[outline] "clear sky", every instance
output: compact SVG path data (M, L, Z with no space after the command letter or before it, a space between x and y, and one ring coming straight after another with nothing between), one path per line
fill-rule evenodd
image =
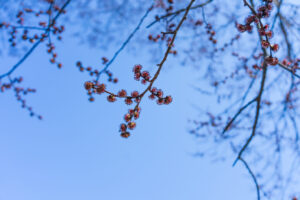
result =
M29 86L37 89L37 93L26 97L27 101L37 113L41 113L44 117L43 122L28 116L27 112L20 107L12 92L0 93L0 200L116 200L220 200L251 200L256 198L254 184L245 169L239 164L233 168L231 166L233 159L226 162L212 162L211 160L193 156L197 151L198 145L194 137L188 134L189 125L187 120L197 117L198 112L192 104L199 106L207 100L189 86L196 82L198 77L195 69L181 67L170 58L155 85L173 96L174 102L167 106L159 106L149 100L143 101L141 116L137 123L137 127L129 139L124 139L119 136L119 125L123 120L123 116L129 107L122 102L108 103L105 96L96 97L96 102L92 103L88 102L83 86L84 81L88 80L88 75L79 73L75 65L78 59L91 66L99 65L102 56L111 57L117 47L113 46L107 51L89 48L89 46L77 44L74 39L65 37L63 42L57 45L58 57L65 65L61 71L49 63L49 57L45 52L44 45L39 47L17 71L16 75L22 74L24 78L23 86ZM134 64L142 64L151 70L151 66L156 66L146 55L132 55L125 50L114 63L111 69L121 82L115 86L111 86L114 91L124 88L132 90L140 85L133 80L132 68ZM16 62L17 58L0 57L1 71Z

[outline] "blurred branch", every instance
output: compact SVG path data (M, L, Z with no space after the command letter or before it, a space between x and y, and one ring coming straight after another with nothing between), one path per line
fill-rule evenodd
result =
M291 73L292 73L292 75L298 78L300 78L300 75L296 74L293 70L283 64L284 63L279 62L278 65L282 68Z
M7 72L1 75L0 76L0 80L5 77L10 75L25 61L28 57L36 48L41 42L41 39L37 41L30 49L16 64Z
M42 38L37 41L29 50L12 68L7 72L1 75L0 76L0 80L5 77L10 75L25 61L28 57L39 45L45 38L42 37ZM49 37L51 27L53 26L58 18L63 12L66 7L71 1L72 0L67 0L55 17L53 18L51 23L49 24L48 25L47 29L45 30L46 38ZM52 5L52 2L51 4L49 9L51 9Z
M119 54L125 47L128 44L135 34L140 28L142 24L147 17L150 12L153 8L153 5L151 5L147 10L146 12L139 22L137 26L134 30L129 36L119 49L116 51L113 57L106 65L98 74L96 80L97 81L99 80L100 76L103 72L106 72L109 67L113 62Z
M257 100L257 97L255 98L247 103L247 104L240 108L236 114L234 116L227 124L222 133L223 134L230 129L230 127L232 124L236 119L242 112L244 110L253 103Z
M159 17L154 21L147 26L146 28L149 28L156 23L163 19L167 18L171 16L175 16L187 10L185 9L180 9L174 12L170 13L169 13L165 15ZM190 10L196 9L202 7L203 7L208 4L212 2L214 0L208 0L207 2L191 7Z
M254 174L250 168L247 162L242 158L240 158L240 159L248 171L252 178L255 184L257 193L257 200L260 200L260 190L257 180L256 176Z

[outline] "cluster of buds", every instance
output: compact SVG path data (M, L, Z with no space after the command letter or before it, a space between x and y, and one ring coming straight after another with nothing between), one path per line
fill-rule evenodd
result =
M118 83L118 78L114 78L112 72L111 72L107 70L106 69L105 73L108 77L108 80L109 82Z
M47 15L52 14L52 10L42 11L44 10L34 11L33 9L29 8L24 8L23 11L25 13L31 13L35 15L37 17L41 16L41 15L45 14ZM53 10L56 12L60 12L64 14L67 12L65 10L61 10L63 9L59 6L55 4L56 5L53 5ZM52 4L54 3L54 0L46 0L45 2L49 3L47 4ZM22 13L21 18L23 14L24 13ZM21 10L20 12L22 12Z
M206 26L205 25L206 33L208 36L208 40L214 44L216 44L218 42L216 38L215 39L216 33L213 29L212 25L209 23L205 22ZM200 20L193 21L195 20L190 20L191 24L195 26L193 27L196 28L197 26L201 26L205 23L203 21L199 19ZM221 48L223 52L225 49L226 46L227 48L228 44L227 44L224 45L225 47ZM218 50L219 49L215 48L214 51L217 52ZM232 42L233 44L233 41Z
M217 41L214 37L215 36L215 32L212 28L212 25L211 24L207 24L205 28L207 29L206 33L207 33L209 37L209 41L211 41L214 45L215 43L216 45Z
M248 16L245 20L245 24L238 24L237 22L236 26L239 32L246 32L244 31L252 32L253 26L251 25L252 23L259 24L260 19L262 18L269 17L271 11L273 7L272 6L272 0L264 0L264 5L260 6L255 14ZM268 27L260 27L260 32L265 34L272 35L272 32L266 32L266 29L268 29Z
M174 9L172 5L174 2L174 0L166 0L166 2L162 0L158 0L160 1L155 1L155 3L154 7L158 8L162 8L163 9L168 13L172 11Z
M171 24L167 24L166 31L162 32L161 32L155 36L155 34L149 34L148 37L149 41L155 42L155 43L159 41L165 41L167 47L169 47L171 43L172 39L171 35L175 33L174 27L175 29L176 25L177 24L172 23ZM170 49L169 54L177 55L177 51L175 50L171 50ZM159 17L155 20L158 20L159 22ZM175 44L172 44L172 48L174 45Z
M151 93L149 97L151 99L157 99L157 104L162 105L162 104L169 105L172 101L172 96L167 96L163 97L163 91L156 88L152 87L153 81L150 77L150 73L147 71L142 71L142 66L138 64L134 66L133 71L135 76L135 80L140 80L144 84L149 83L148 87L146 88L144 92L140 93L138 91L134 91L129 95L126 90L122 89L116 94L111 92L107 90L105 84L101 84L97 81L91 82L92 81L85 82L84 87L86 89L89 96L89 101L93 102L95 100L93 96L95 94L107 94L107 100L110 102L114 102L118 99L124 99L126 105L130 105L136 103L135 109L130 109L128 113L124 116L124 120L125 120L127 124L121 124L120 128L121 136L126 138L130 136L130 134L126 129L134 129L137 124L131 120L138 119L140 114L140 109L139 105L142 99L147 92ZM83 68L80 62L76 66Z
M5 91L10 89L12 88L14 84L19 83L21 83L23 81L23 77L18 77L20 78L14 78L14 79L9 82L11 83L1 83L0 81L0 87L1 85L0 90L1 92L5 92Z
M263 1L265 4L259 7L257 11L257 17L260 18L266 18L270 16L270 13L273 8L272 4L273 0L263 0Z
M154 37L152 34L149 34L148 38L149 40L154 42L158 42L158 41L161 37L162 41L164 39L162 39L160 34L156 34L158 35Z
M269 25L267 24L262 27L260 27L259 32L260 35L263 36L267 36L268 38L272 38L273 37L273 33L270 29L269 31Z
M17 101L21 102L21 107L28 110L31 117L35 116L39 119L40 119L41 121L42 117L41 115L37 115L33 110L32 107L31 107L26 104L26 100L21 96L24 95L25 95L29 93L34 93L37 91L34 89L29 88L25 89L21 87L16 87L14 88L16 99L17 97Z
M54 52L55 47L53 43L48 43L47 46L48 47L47 52L48 53L52 56L50 59L50 63L53 64L57 64L57 66L60 70L62 67L62 63L58 62L57 61L57 53Z
M26 28L23 32L22 36L22 40L26 41L27 39L30 43L34 43L36 40L40 39L44 39L46 36L47 35L43 34L41 36L41 38L40 38L38 34L34 34L34 35L33 37L29 37L28 35L28 31Z
M142 66L140 65L135 65L133 69L134 74L134 78L135 80L140 81L140 79L142 79L141 82L143 84L145 84L150 81L150 73L147 71L140 71L142 70Z
M282 64L289 67L293 72L294 73L295 73L297 72L295 71L300 69L299 62L300 64L300 58L298 58L292 61L288 61L287 59L284 59L282 62Z
M272 46L268 40L269 39L273 36L273 32L270 30L269 29L269 25L267 24L265 25L259 29L259 33L261 36L265 36L266 39L261 41L261 46L266 49L269 48L271 48L269 49L275 52L277 52L279 48L279 45L277 44L273 44Z
M203 25L203 21L201 20L197 20L194 22L195 26L202 26Z
M99 71L97 70L93 70L92 67L88 66L89 67L84 67L80 61L79 60L76 64L76 65L78 68L80 72L88 71L86 72L88 72L90 76L95 76L93 75L97 76L99 73Z
M133 119L136 120L139 118L141 109L139 108L141 107L138 107L134 109L129 109L128 113L124 115L124 120L126 123L127 124L123 123L120 126L121 137L127 138L130 136L130 132L129 134L128 129L132 130L136 127L136 123L133 120Z
M109 60L105 57L102 57L102 64L104 64L104 65L108 63Z
M47 9L47 11L40 10L36 12L31 9L27 8L23 8L23 10L19 11L16 16L17 20L16 21L17 25L12 25L8 23L4 22L0 23L0 28L5 28L9 31L10 35L9 41L14 48L17 45L18 41L23 42L28 42L32 44L36 43L37 41L42 42L52 34L57 37L58 41L62 39L61 34L64 32L65 28L64 26L57 26L55 20L48 20L52 18L52 14L56 12L57 16L60 13L64 13L66 12L59 7L60 6L54 5L54 1L47 1L47 3L51 4L50 9ZM57 64L58 68L62 68L62 64L56 61L57 53L53 52L54 48L54 44L49 40L49 42L47 45L47 52L53 56L50 59L50 63ZM25 14L29 14L33 12L38 19L38 26L25 26ZM19 28L21 33L19 40L17 36ZM39 17L43 15L45 17Z
M9 83L5 83L1 84L0 82L0 90L1 92L5 92L7 90L13 89L16 99L21 103L21 107L24 109L28 110L29 114L33 117L34 116L41 120L42 120L42 116L41 115L37 115L33 110L32 107L27 105L26 101L23 96L24 96L30 93L35 93L36 91L35 89L29 88L25 88L16 86L16 84L22 83L23 79L24 78L20 77L18 78L11 79Z
M172 97L170 96L163 97L163 91L154 87L150 90L151 94L149 97L151 100L157 99L156 101L158 105L162 105L163 104L167 105L171 103L172 101Z
M245 25L240 24L236 24L237 28L240 32L244 32L246 31L251 32L253 28L251 24L254 22L254 23L259 24L259 20L262 18L266 18L270 16L270 13L273 7L272 4L272 0L262 0L264 1L264 5L260 6L257 10L257 12L255 16L254 14L249 16L245 19ZM262 33L267 34L272 36L272 32L266 32L267 27L260 27L260 33Z
M257 12L253 11L253 15L248 16L245 21L247 23L244 25L240 24L236 24L238 31L243 32L247 31L250 32L252 31L252 25L250 24L254 23L258 26L258 31L261 37L264 37L264 39L261 38L261 44L262 48L266 49L269 48L270 50L270 56L269 56L265 58L265 62L269 65L273 65L274 66L278 64L278 58L272 56L272 52L277 52L279 48L279 44L270 44L269 38L273 37L273 33L270 29L269 31L269 26L268 24L264 25L262 24L261 19L262 18L266 18L270 16L270 13L273 7L272 4L273 0L263 0L264 4L257 9ZM261 68L254 64L253 68L255 69L259 69Z
M17 21L18 24L23 25L24 24L24 20L23 15L24 15L23 11L19 11L16 17L17 17L18 20Z
M161 40L165 41L166 42L166 46L168 47L170 46L174 47L174 44L171 45L172 38L169 36L166 35L173 34L174 34L174 31L171 31L171 30L167 32L162 32L162 35ZM177 51L172 49L169 51L169 54L177 55Z
M172 25L176 26L174 25L176 24L172 24L167 27L169 27L166 32L160 32L163 34L158 34L155 36L151 34L148 35L148 39L151 41L156 42L158 42L160 38L161 41L165 41L167 42L167 46L171 41L171 37L167 37L168 34L172 34L174 33L171 29L170 27L172 27ZM172 53L171 51L170 53Z
M245 20L245 24L238 24L237 22L236 26L239 32L246 32L244 31L252 32L253 26L251 25L252 23L259 24L259 20L262 18L270 17L269 16L271 11L273 7L272 6L272 1L268 0L264 0L265 4L259 7L256 14L251 15L246 18ZM266 32L266 29L269 27L260 27L260 33L262 33L267 34L272 36L272 32Z
M12 31L10 33L10 37L8 41L10 42L12 47L16 46L16 44L17 44L15 40L16 40L16 36L17 32L16 28L12 28Z
M89 99L92 103L94 100L93 94L97 94L99 95L105 93L109 94L108 95L107 98L108 102L114 102L118 99L116 98L124 98L125 100L125 104L130 105L133 103L133 99L136 103L139 103L141 99L139 92L135 91L132 92L130 96L128 95L127 94L126 90L123 89L121 90L116 94L110 92L106 90L106 86L105 84L95 83L88 81L87 83L86 81L84 85L85 89L89 92L87 93L90 97Z
M101 94L105 92L106 92L106 85L104 84L96 84L98 83L94 84L93 82L85 82L84 86L87 91L88 97L89 95L89 100L90 102L94 102L95 98L94 100L93 94Z
M171 5L174 3L173 0L167 0L168 4L168 5L165 10L168 14L169 13L172 11L173 11L174 7Z
M84 67L82 63L83 62L78 61L76 64L76 65L78 68L80 72L84 72L84 71L88 72L90 76L97 78L100 74L100 72L96 69L94 69L90 66ZM110 71L106 70L105 73L108 77L108 81L110 82L117 83L118 81L118 80L116 77L115 79L113 75ZM103 63L105 64L105 63L109 61L107 60L103 60L105 58L102 58Z
M262 70L262 67L257 65L258 64L254 64L253 66L252 64L252 68L256 70Z
M265 58L266 63L273 66L277 65L279 61L278 62L278 58L270 56L269 56Z
M250 24L253 22L258 23L258 19L254 16L251 16L247 17L245 21L246 21L246 24L243 25L243 24L236 23L236 27L238 30L238 31L242 33L248 31L250 33L252 32L253 28L254 27Z
M12 47L22 44L25 46L29 43L34 44L28 52L31 53L34 48L41 43L49 39L49 43L47 45L47 51L51 56L50 63L57 64L58 68L62 68L62 64L56 61L57 55L54 51L54 44L51 42L50 37L52 34L52 39L55 35L59 41L63 38L59 35L65 30L64 26L57 26L56 23L59 15L67 12L63 9L63 5L56 5L54 0L48 0L44 2L51 5L44 7L47 8L44 12L43 10L35 11L29 8L22 8L22 10L17 13L16 18L13 23L4 22L0 22L0 29L5 29L9 34L9 41ZM22 82L22 78L11 79L10 76L11 73L7 73L10 75L4 75L1 79L4 77L8 77L9 83L1 83L0 79L0 92L4 92L7 90L12 90L15 94L17 101L21 103L22 108L28 110L30 116L34 116L41 120L42 116L37 114L33 111L32 107L27 105L26 101L24 98L27 94L36 92L36 90L31 88L24 88L17 85ZM36 16L37 25L27 24L29 23L25 20L27 15L32 15L33 13L35 18Z

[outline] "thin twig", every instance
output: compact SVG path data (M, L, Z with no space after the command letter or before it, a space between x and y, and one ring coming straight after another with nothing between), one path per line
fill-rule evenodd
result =
M139 30L142 24L150 12L153 8L153 5L151 5L150 8L148 8L146 12L139 22L137 26L134 30L129 36L126 40L121 46L115 53L113 57L106 65L98 74L96 80L97 82L99 79L101 74L105 72L106 72L109 67L117 57L119 54L125 47L130 41L138 30Z
M247 163L243 158L240 158L240 159L248 171L252 178L255 184L257 193L257 200L260 200L260 190L257 180L256 176L254 174Z
M187 10L185 9L187 8L182 8L184 9L180 9L174 12L170 13L167 14L159 17L154 21L149 24L146 28L150 28L153 25L161 20L169 17L175 15L177 15ZM212 2L214 0L208 0L207 2L191 7L190 10L196 9L202 7L203 7L208 4Z
M250 101L245 105L238 110L238 111L234 116L227 124L222 133L223 135L228 129L229 131L229 129L232 124L236 119L242 112L244 110L258 99L256 98L254 98L254 99Z

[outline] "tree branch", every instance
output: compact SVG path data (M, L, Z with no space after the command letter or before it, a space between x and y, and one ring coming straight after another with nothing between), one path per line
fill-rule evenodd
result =
M236 119L242 112L244 110L253 103L257 100L257 97L255 98L247 103L247 104L240 108L236 114L234 116L227 124L222 133L222 135L227 131L228 131L230 127L232 124Z
M45 38L42 37L42 38L37 41L29 50L12 68L7 72L1 75L0 76L0 80L5 77L10 75L25 61L28 57L39 45ZM65 4L62 7L55 17L53 18L52 23L48 25L48 27L45 31L46 37L48 37L50 32L50 28L54 25L56 21L66 7L71 1L72 0L67 0Z
M248 171L252 178L255 184L257 193L257 200L260 200L260 190L257 180L256 176L254 174L247 163L243 158L240 158L240 159Z
M167 14L159 17L154 21L149 24L146 28L150 28L153 25L161 20L175 15L175 16L185 11L186 11L187 8L183 8L185 9L180 9L174 12L170 13ZM191 7L190 10L196 9L202 7L203 7L208 4L212 2L214 0L208 0L207 2Z
M119 49L116 51L113 57L106 65L98 74L96 79L96 83L99 79L101 74L105 72L106 72L109 67L113 62L119 54L125 47L128 44L135 34L140 28L140 27L144 21L147 17L150 12L153 8L153 5L151 5L149 9L147 9L146 13L144 15L141 19L137 26L134 30L129 36Z
M264 88L266 77L267 70L267 66L266 62L264 62L263 69L263 73L259 93L256 99L257 104L256 107L256 112L253 126L252 127L252 132L250 136L245 144L240 151L237 158L236 159L233 164L233 167L236 163L241 157L243 153L246 149L252 140L256 133L256 130L259 117L260 113L261 100Z
M191 0L189 4L185 10L184 16L182 18L174 31L173 36L170 42L162 60L158 65L158 67L159 67L154 76L150 81L150 83L149 85L140 96L140 99L142 99L145 94L149 91L151 90L153 84L157 78L165 62L166 61L169 54L173 45L178 32L183 23L186 19L187 15L191 8L191 7L195 0ZM135 107L135 109L137 109L141 101L140 102L139 101Z

